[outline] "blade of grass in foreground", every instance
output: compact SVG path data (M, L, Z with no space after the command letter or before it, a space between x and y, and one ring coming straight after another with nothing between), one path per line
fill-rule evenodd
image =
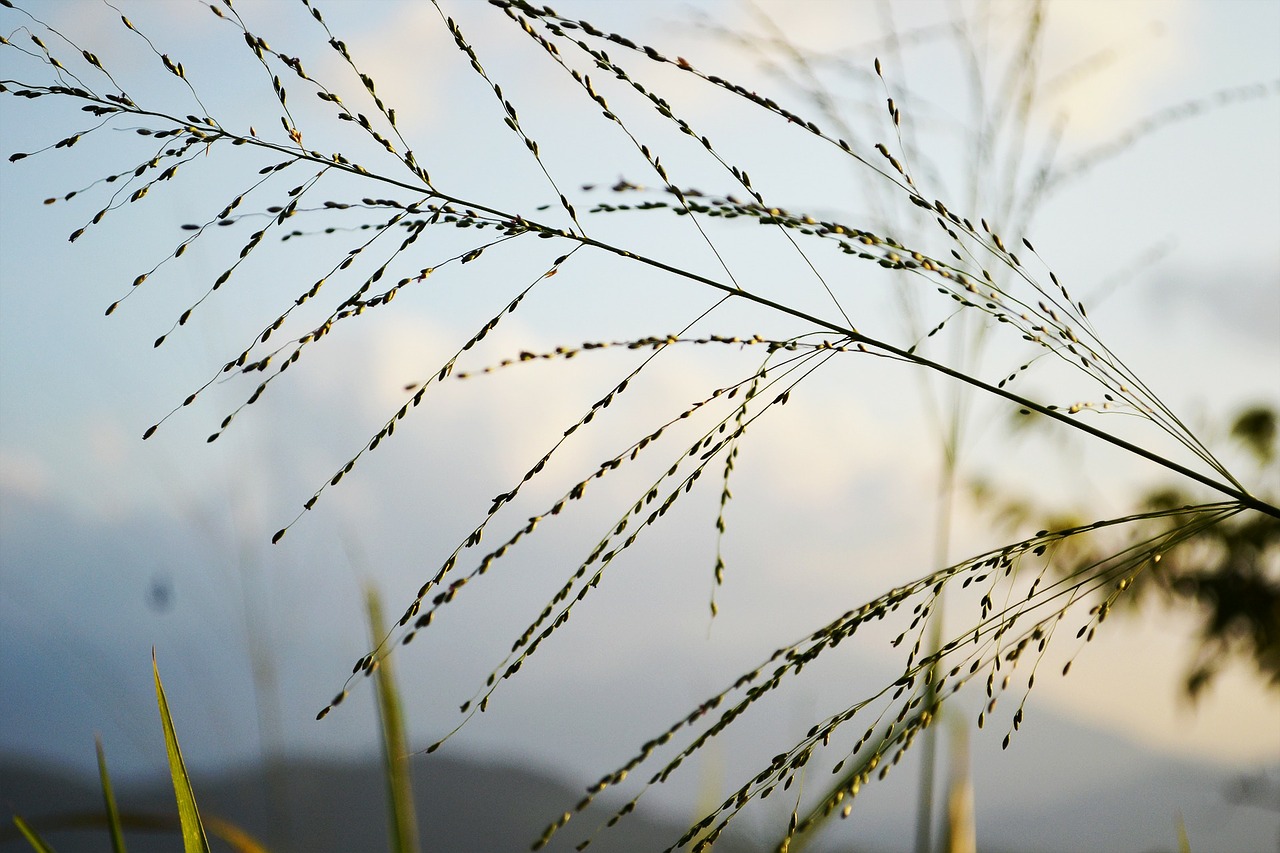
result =
M1178 845L1179 853L1191 853L1191 847L1184 820L1180 811L1176 816L1176 824L1178 836Z
M407 742L401 705L389 658L379 661L375 675L377 683L377 699L388 801L390 828L390 850L394 853L413 853L420 850L416 814L409 768ZM366 606L372 641L376 646L384 629L380 598L371 584L366 591Z
M12 820L19 831L37 853L54 853L53 848L49 845L20 817L15 815Z
M103 745L100 737L95 736L95 743L107 821L110 834L113 853L125 853L126 849L123 837L121 821L107 767Z
M167 703L153 649L153 670L158 704L163 726L169 763L181 825L185 853L210 853L209 845L198 812L192 787L183 761Z

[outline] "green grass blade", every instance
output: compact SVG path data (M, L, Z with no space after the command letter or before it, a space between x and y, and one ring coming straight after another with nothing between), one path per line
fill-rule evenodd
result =
M54 849L39 836L22 818L15 815L12 820L19 831L37 853L54 853Z
M185 853L210 853L208 841L197 808L194 795L181 753L167 703L153 649L153 670L158 704L163 726L170 769L182 832Z
M385 658L379 662L375 675L385 778L387 790L390 830L390 850L394 853L417 853L420 849L404 721L399 695L389 658ZM380 642L383 629L383 620L380 600L373 586L366 589L366 605L372 641L375 645Z
M126 849L123 837L121 821L107 767L101 738L95 736L96 751L107 821L110 834L113 853L125 853Z

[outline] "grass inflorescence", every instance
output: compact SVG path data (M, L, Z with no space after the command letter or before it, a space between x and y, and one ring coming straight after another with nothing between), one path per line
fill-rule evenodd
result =
M719 485L710 612L717 614L735 462L756 422L807 389L800 383L853 357L882 357L952 381L1141 457L1225 497L1049 530L930 571L856 607L778 651L644 744L545 830L535 850L644 764L664 762L606 824L633 812L647 787L661 783L751 708L869 623L898 620L906 625L890 644L902 660L898 678L815 723L802 740L776 756L669 847L708 849L746 805L791 787L806 770L836 754L829 771L839 780L803 813L794 809L781 848L831 814L847 815L859 790L888 773L938 717L948 698L974 681L986 687L976 726L1005 726L1005 746L1025 719L1026 699L1051 641L1072 650L1061 675L1139 576L1179 545L1245 513L1280 518L1280 509L1254 495L1102 339L1085 308L1021 231L1035 200L1118 149L1105 147L1055 172L1043 161L1028 191L999 200L996 216L928 194L936 167L915 142L909 97L880 58L861 73L879 87L888 142L859 140L813 89L822 124L782 97L769 97L666 52L522 0L489 0L541 53L659 183L655 191L622 177L603 202L592 184L571 191L518 111L516 97L484 66L482 51L436 0L440 21L461 58L494 96L494 120L515 135L556 203L521 211L496 198L471 198L467 174L433 181L398 125L396 111L310 0L301 5L356 82L328 79L257 35L229 0L202 4L236 33L270 94L264 132L211 116L186 68L121 16L166 74L179 80L200 112L134 101L99 56L5 0L6 13L26 17L0 47L20 53L38 82L0 80L0 92L19 100L67 103L94 117L94 123L43 147L10 155L12 164L84 148L107 128L127 130L148 148L140 160L45 202L67 204L108 195L69 241L181 181L196 158L224 157L234 187L216 214L182 226L177 247L137 273L107 315L186 256L190 246L224 230L243 237L200 293L154 341L156 348L199 317L198 310L263 254L302 252L323 256L325 272L307 283L142 438L148 438L217 383L246 383L243 402L224 414L206 440L215 442L305 354L356 319L380 312L404 291L457 282L495 257L546 241L559 254L548 266L539 261L424 380L405 386L403 400L271 538L278 543L444 382L619 351L641 354L491 504L478 523L439 560L390 630L380 630L332 701L316 715L321 719L452 603L614 472L665 454L665 462L594 540L461 709L462 723L487 709L498 688L565 624L621 557L711 471ZM635 69L644 62L660 65L684 83L710 87L827 149L868 178L880 200L904 213L912 231L871 216L817 215L770 200L702 127L708 116L685 116ZM621 261L640 273L678 280L715 301L666 334L597 340L487 359L480 346L545 283L591 254ZM628 429L606 461L586 470L494 546L481 547L492 521L511 512L518 494L617 400L649 380L651 365L706 347L728 348L750 362L737 378ZM890 278L919 305L931 299L946 309L901 340L856 329L846 285L824 272L831 260ZM821 314L774 295L721 252L721 235L767 227L821 293ZM684 267L678 259L597 234L593 219L671 217L715 257L715 275ZM967 321L1024 347L1027 354L993 372L939 351L935 341ZM658 125L692 140L721 184L705 191L684 181L660 144L641 135L657 115ZM996 122L1025 122L1043 20L1032 14L1007 91L1013 107ZM1089 389L1089 398L1049 401L1013 391L1042 360L1054 360ZM1171 438L1211 473L1201 472L1085 419L1124 414ZM722 306L742 304L804 329L794 335L701 332ZM325 132L298 103L302 96L320 101L331 125L355 127L374 154L323 153L306 145ZM1116 529L1135 532L1131 540L1055 574L1050 568L1079 539ZM931 638L947 590L966 607L965 629ZM1121 149L1163 124L1203 112L1208 102L1151 119L1114 143ZM1218 95L1218 106L1261 95L1255 87ZM450 229L467 248L420 238ZM1028 154L1021 139L1009 159L1015 174Z

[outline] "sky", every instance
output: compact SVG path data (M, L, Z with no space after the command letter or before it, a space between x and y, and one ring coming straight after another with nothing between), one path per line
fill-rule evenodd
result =
M496 245L465 265L452 260L496 236L493 230L429 228L384 281L436 271L315 346L212 444L205 440L257 383L219 370L321 276L327 287L276 335L296 340L359 283L330 270L386 213L307 209L272 232L216 293L207 289L314 167L295 165L248 192L277 158L222 144L189 159L175 176L67 243L117 191L101 177L130 171L158 147L120 118L78 141L0 166L0 684L0 750L89 770L95 730L125 775L163 767L147 660L155 649L190 762L203 767L251 760L274 751L368 754L374 747L371 694L362 685L320 724L313 719L368 648L363 591L372 584L395 615L490 508L643 354L619 348L434 384L419 408L272 546L271 538L479 328L537 280L524 303L457 363L472 372L525 352L678 332L718 301L708 288L587 248L539 281L568 244L525 237ZM1025 267L1042 282L1051 270L1087 305L1096 332L1235 471L1249 466L1226 438L1227 419L1244 404L1280 402L1280 56L1280 5L1263 2L1051 2L1023 148L995 116L1021 102L1002 77L1022 19L1022 4L722 3L557 4L557 8L768 96L852 141L857 154L885 169L876 141L901 157L929 196L1035 243ZM447 745L461 754L513 757L587 781L625 761L638 746L789 641L931 568L939 453L931 406L955 392L901 362L853 356L833 361L752 426L736 458L723 541L717 540L721 461L617 562L569 621ZM488 3L443 3L541 151L533 160L429 3L320 4L439 189L471 202L568 227L556 195L566 193L590 236L740 286L899 344L950 359L983 334L977 369L994 380L1029 359L1021 340L961 319L925 340L953 304L929 288L759 226L652 211L587 212L597 205L670 200L633 144L537 46ZM1195 638L1188 614L1153 608L1109 621L1086 648L1062 642L1051 662L1077 652L1069 678L1039 678L1019 739L1077 736L1205 766L1207 779L1280 768L1280 702L1243 665L1228 667L1195 709L1178 694ZM421 748L460 723L458 712L562 582L695 435L680 421L641 464L620 468L457 596L432 628L393 657ZM189 89L104 3L19 3L98 58L133 98L286 143L269 79L236 30L196 2L121 5L159 52L182 62ZM945 247L884 179L803 130L678 71L611 44L607 52L684 116L776 206ZM1015 436L1006 407L969 397L959 474L1059 508L1122 515L1142 490L1169 479L1148 463L1056 430ZM654 364L500 513L484 542L495 546L607 458L761 363L759 348L688 346ZM888 644L899 624L814 667L655 801L677 811L708 778L743 779L818 719L898 677ZM626 87L586 64L601 94L682 187L745 196L727 171ZM243 2L236 5L251 29L372 117L360 85L300 6ZM304 144L408 174L289 73L281 73ZM0 153L35 152L100 121L55 102L0 98ZM27 30L86 76L79 53L14 9L1 11L3 80L46 81ZM770 312L728 303L693 327L700 334L784 336L807 330ZM979 507L960 502L948 553L956 560L1036 529L999 530ZM1018 392L1062 406L1091 398L1088 385L1040 359L1017 380ZM1005 191L1026 186L1057 131L1056 163L1066 175L1019 217ZM997 785L1002 732L971 732L981 779ZM1116 414L1090 422L1174 454L1169 438ZM326 178L302 207L374 193L347 178ZM1034 782L1064 796L1108 768L1067 768ZM173 250L241 193L243 219L204 231L180 260ZM999 142L978 170L966 134L982 116ZM979 814L1031 785L1025 777L977 791ZM977 683L956 697L957 719L973 720L982 704ZM718 546L728 569L709 609ZM901 137L886 116L886 91L902 111ZM979 67L986 113L975 109L971 70ZM385 239L351 269L372 273ZM963 628L963 599L946 612L947 629ZM1189 103L1207 108L1142 132ZM831 113L809 98L817 80ZM650 189L613 194L619 180ZM1086 748L1064 739L1054 756Z

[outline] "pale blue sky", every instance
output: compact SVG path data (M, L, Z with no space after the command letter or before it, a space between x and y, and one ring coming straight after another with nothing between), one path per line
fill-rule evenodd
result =
M0 169L0 686L0 748L89 767L95 729L127 773L162 767L146 659L155 646L193 763L217 764L274 749L365 751L373 744L368 690L320 724L311 721L365 647L360 586L373 579L396 614L459 539L636 356L608 352L444 386L274 548L268 540L441 362L567 248L526 239L491 249L471 266L451 265L317 348L211 446L204 439L253 386L217 383L143 445L141 433L198 388L362 235L358 232L266 246L157 350L152 344L205 290L264 216L209 235L130 294L130 283L256 179L260 161L238 149L210 152L68 245L114 190L103 184L69 202L40 203L137 164L156 146L119 126ZM815 376L742 447L724 549L730 568L713 625L706 608L716 544L717 464L667 525L646 536L567 625L459 736L458 750L517 756L590 780L776 648L895 584L927 572L936 450L910 371L863 359ZM1143 138L1048 198L1027 234L1062 281L1087 302L1098 333L1227 460L1224 419L1242 403L1280 400L1280 56L1280 3L1175 0L1153 3L1050 2L1044 79L1061 81L1030 121L1034 140L1066 114L1060 163L1098 150L1161 110L1246 84L1265 84L1269 96L1212 110ZM442 190L562 224L552 191L427 3L322 3L320 7L399 116L401 130ZM1046 718L1226 771L1280 764L1279 704L1235 669L1194 716L1176 701L1190 623L1159 613L1106 627L1067 679L1040 679L1028 706ZM903 34L952 17L958 5L813 2L762 7L780 28L828 62L818 71L865 142L897 147L869 74L877 54L909 126L942 175L927 191L976 221L987 209L967 209L959 128L970 119L961 60L945 38L892 49L877 41L888 14ZM418 745L434 739L616 515L602 503L531 539L526 556L484 578L397 660ZM519 112L554 180L582 213L598 202L641 201L580 186L656 182L640 155L495 8L444 2ZM861 170L802 131L615 48L775 204L858 225L881 213ZM585 251L533 294L467 362L474 369L527 349L674 332L714 301L708 292ZM998 408L978 406L966 468L1025 492L1118 513L1159 471L1077 440L1011 444ZM282 136L267 80L236 34L198 4L138 3L121 9L185 70L205 106L227 126ZM706 25L760 33L760 14L739 3L552 4L818 116L810 103ZM694 351L669 362L548 470L563 487L638 436L628 416L649 429L757 363L757 354ZM760 761L745 745L764 740L764 761L823 714L896 674L871 635L827 678L808 676L720 754L729 783ZM137 102L156 97L196 112L189 94L103 4L42 2L20 4L100 56ZM709 232L743 284L831 315L831 301L789 245L759 226L710 223ZM582 217L588 232L723 278L724 270L685 219L635 212ZM892 285L821 246L808 251L862 331L911 343ZM353 82L297 7L238 2L251 27L357 104ZM608 98L683 185L733 194L727 174L617 86ZM96 121L46 103L0 98L0 155L41 148ZM306 144L328 151L354 139L314 97L286 78ZM718 334L786 334L791 328L757 312L728 308L698 327ZM426 231L410 266L431 266L476 244L476 231ZM955 557L999 543L970 510L960 513ZM993 4L987 25L992 58L1014 38L1007 22L1020 6ZM0 77L36 82L45 71L11 48L0 50ZM1026 350L993 343L983 369L994 378L1026 359ZM489 535L512 531L557 494L550 482ZM621 475L600 493L623 506L647 486ZM272 204L311 174L297 165L257 203ZM0 32L25 47L22 14L0 9ZM975 739L981 768L996 767L999 734ZM1030 395L1057 388L1048 369L1020 381ZM921 313L931 325L949 309L924 292ZM675 805L701 778L695 770L663 801ZM311 214L290 221L302 231L330 223ZM316 198L359 198L338 184ZM1085 779L1063 772L1063 790Z

